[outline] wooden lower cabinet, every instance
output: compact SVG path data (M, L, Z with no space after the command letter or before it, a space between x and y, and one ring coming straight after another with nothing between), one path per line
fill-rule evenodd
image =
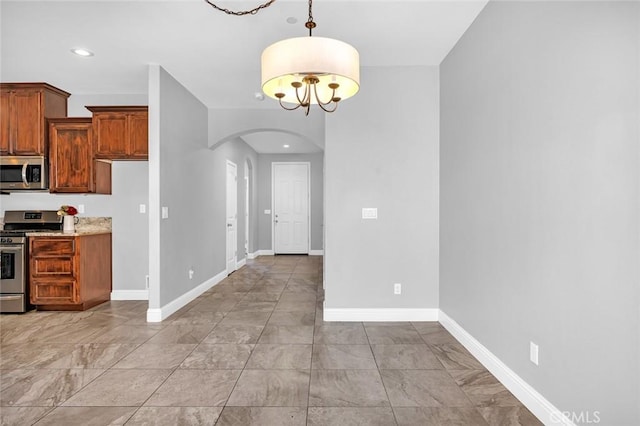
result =
M74 236L41 236L29 237L30 269L29 273L31 302L40 310L84 310L101 303L110 300L112 280L111 269L112 254L111 249L111 233Z

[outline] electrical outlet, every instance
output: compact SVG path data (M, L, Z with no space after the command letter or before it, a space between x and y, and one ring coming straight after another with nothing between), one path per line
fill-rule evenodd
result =
M539 349L538 345L533 342L530 342L530 361L536 365L536 366L539 365Z
M401 288L401 284L399 283L395 283L394 286L394 294L396 295L400 295L402 290Z
M194 275L194 270L192 269L191 268L188 272L189 279L193 279Z
M146 204L139 204L139 213L146 213Z
M85 205L83 204L79 204L78 207L78 213L82 214L85 213Z

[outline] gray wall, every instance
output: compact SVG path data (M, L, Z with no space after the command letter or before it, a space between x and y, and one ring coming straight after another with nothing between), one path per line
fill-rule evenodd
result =
M441 309L562 411L599 413L602 425L640 425L639 372L639 142L639 4L630 2L490 2L441 66L441 184L440 239ZM529 363L529 341L540 345L540 366Z
M66 204L77 206L82 203L85 207L85 213L78 215L84 217L112 217L112 250L113 254L112 277L114 291L131 290L145 290L148 271L148 215L139 213L139 204L148 204L148 163L143 161L122 162L117 161L112 163L112 195L100 195L32 193L14 193L0 196L2 216L5 210L38 209L57 210L61 205ZM91 116L85 105L147 105L147 95L72 95L68 101L68 115L76 117Z
M151 233L155 235L151 242L151 253L159 252L156 267L151 268L152 285L159 289L159 299L155 301L155 294L150 300L150 308L162 307L217 274L224 269L224 258L216 255L216 227L224 226L213 222L209 219L217 207L214 203L214 176L211 165L212 153L207 146L208 112L206 107L160 66L157 93L150 92L150 109L154 108L159 115L158 140L151 136L150 144L150 177L151 203L150 214L160 218L161 206L169 208L169 218L151 222ZM193 281L188 279L188 271L191 267L195 272Z
M354 97L341 103L340 111L326 117L325 168L325 213L326 217L325 264L326 308L438 308L438 103L438 69L434 67L388 67L372 68L362 67L361 84L363 90ZM361 220L362 207L378 207L378 220ZM393 295L393 283L403 283L403 295ZM407 82L406 90L395 90L393 82Z
M225 270L226 242L226 159L232 160L238 167L238 213L244 212L244 163L247 158L253 163L254 174L251 178L251 187L255 188L255 166L257 162L257 155L247 144L238 140L231 141L214 150L208 149L209 110L185 88L160 66L157 72L151 66L150 79L150 105L157 105L157 109L150 114L150 179L151 228L152 236L150 243L152 285L159 290L150 292L150 308L155 309L165 306ZM238 260L243 260L244 227L239 220L238 233ZM163 205L169 208L169 219L159 219ZM193 281L188 278L189 268L195 271ZM154 253L158 253L159 262L154 259Z
M258 217L259 239L258 250L273 250L272 225L272 216L264 214L264 210L272 210L272 162L310 162L310 244L311 250L323 250L323 153L317 154L286 154L282 155L272 154L258 154Z

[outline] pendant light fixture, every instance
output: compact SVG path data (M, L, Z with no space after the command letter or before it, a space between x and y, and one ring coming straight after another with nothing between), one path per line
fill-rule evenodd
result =
M312 37L312 31L316 26L312 12L312 0L308 0L308 19L304 26L309 30L309 36L282 40L269 46L263 51L261 59L262 81L262 90L268 96L278 100L281 107L287 110L295 110L301 107L305 112L305 116L309 114L311 105L315 104L328 113L335 111L340 101L353 96L359 91L359 55L356 49L347 43L330 38ZM209 0L203 0L215 9L230 15L240 16L253 15L270 6L276 0L270 0L250 10L234 11L218 6Z
M309 36L282 40L267 47L262 54L262 90L268 96L278 100L280 105L287 110L303 109L308 116L312 104L316 104L327 113L335 111L339 102L356 94L359 89L359 55L356 49L344 42L330 38L312 37L312 31L316 26L312 13L312 0L308 0L309 16L305 26L309 31Z

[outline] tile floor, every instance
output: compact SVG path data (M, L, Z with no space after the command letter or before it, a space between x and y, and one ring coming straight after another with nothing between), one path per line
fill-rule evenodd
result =
M146 323L147 302L131 301L109 302L84 312L33 312L23 315L1 315L0 398L2 425L261 425L337 425L537 425L542 424L438 323L324 323L322 316L322 258L302 256L259 257L160 324Z

